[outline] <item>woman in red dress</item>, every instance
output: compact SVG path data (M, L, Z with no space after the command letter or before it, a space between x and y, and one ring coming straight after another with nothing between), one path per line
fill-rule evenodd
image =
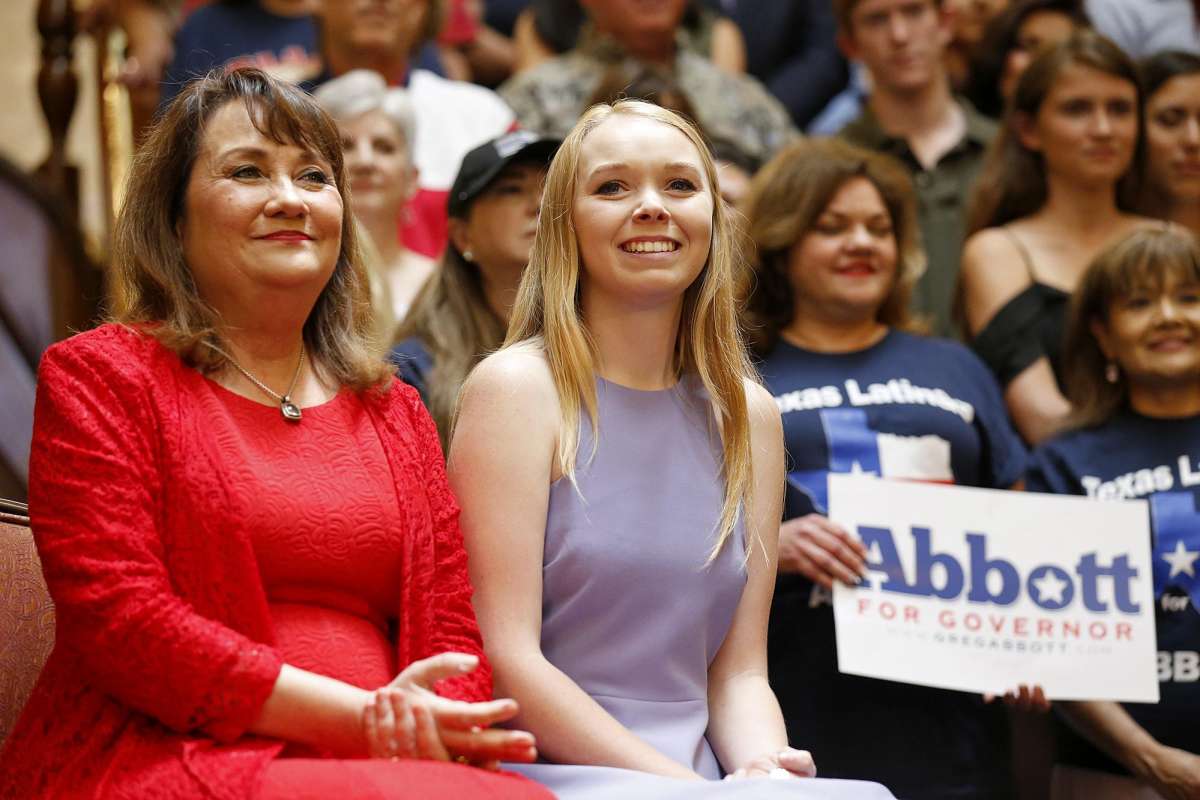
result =
M114 244L114 322L53 346L41 362L29 485L33 529L57 613L57 644L22 717L0 756L0 797L439 798L544 798L545 790L518 777L477 768L536 757L530 734L488 727L517 713L513 700L491 700L491 683L473 613L455 502L446 485L436 431L415 392L394 379L369 339L369 299L348 210L337 130L307 95L256 70L239 70L192 83L168 109L137 156Z

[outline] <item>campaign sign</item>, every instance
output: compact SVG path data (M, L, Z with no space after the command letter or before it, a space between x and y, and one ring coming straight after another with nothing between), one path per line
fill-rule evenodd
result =
M837 583L833 595L839 669L844 673L964 691L1000 693L1021 684L1041 684L1049 698L1157 702L1156 640L1148 510L1145 501L1103 502L1083 498L883 480L863 475L832 474L829 478L830 517L860 538L867 547L869 576L858 588Z

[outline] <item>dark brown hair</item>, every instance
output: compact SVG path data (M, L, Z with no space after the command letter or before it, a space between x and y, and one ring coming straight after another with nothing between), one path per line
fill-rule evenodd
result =
M1092 330L1093 323L1108 324L1111 305L1120 298L1142 290L1161 291L1171 278L1188 283L1200 283L1200 243L1194 235L1176 226L1165 225L1138 229L1106 248L1090 264L1072 298L1062 353L1065 392L1074 409L1069 423L1070 427L1088 427L1107 423L1128 401L1128 384L1123 372L1117 383L1109 383L1105 377L1107 360Z
M971 66L965 94L978 111L992 118L1000 118L1005 110L1000 86L1009 54L1019 45L1018 36L1026 20L1038 13L1058 13L1068 18L1075 29L1090 27L1089 22L1079 0L1019 0L1002 12L988 24L978 46L971 55Z
M1182 76L1200 75L1200 55L1182 51L1163 51L1145 59L1139 64L1143 87L1143 109L1148 108L1154 95L1171 79ZM1169 193L1162 187L1154 184L1149 178L1152 173L1147 162L1141 187L1140 210L1149 216L1161 218L1169 216L1172 199ZM1200 18L1196 21L1200 24Z
M813 139L795 142L782 150L753 178L745 209L749 233L757 252L753 280L747 301L745 334L754 351L762 356L773 348L782 329L792 321L795 311L794 290L787 272L792 247L808 234L840 188L856 176L866 178L877 188L891 219L898 250L897 281L878 312L878 321L898 329L919 330L923 327L911 317L909 306L912 288L926 267L916 222L916 202L910 179L903 166L888 156L854 146L837 139Z
M1141 61L1139 66L1142 78L1143 89L1147 100L1172 78L1200 73L1200 54L1182 51L1161 51Z
M253 67L228 71L218 70L185 86L153 126L133 159L125 202L116 221L113 243L112 320L142 327L193 366L208 372L224 367L225 358L200 343L207 340L219 344L219 315L199 294L183 252L178 225L184 215L186 189L210 119L216 111L231 102L243 103L255 128L272 141L304 146L323 157L332 167L336 187L345 201L347 193L339 135L333 122L306 93ZM368 286L349 203L345 202L340 246L333 274L318 298L303 328L304 343L315 364L337 383L359 389L377 385L390 375L390 368L377 356Z
M1128 212L1136 206L1137 182L1142 161L1144 126L1140 80L1135 64L1120 48L1105 37L1086 29L1077 32L1069 39L1043 52L1033 61L1020 78L1000 132L990 147L970 202L967 215L967 235L985 228L999 226L1034 213L1044 205L1048 193L1043 155L1026 148L1019 138L1017 127L1024 119L1035 119L1043 103L1064 69L1073 65L1085 66L1129 82L1135 87L1137 98L1138 135L1133 161L1117 185L1117 206Z

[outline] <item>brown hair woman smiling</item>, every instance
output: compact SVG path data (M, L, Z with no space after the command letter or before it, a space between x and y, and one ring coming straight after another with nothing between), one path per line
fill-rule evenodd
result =
M345 178L336 129L306 94L257 70L238 70L205 78L184 88L153 129L136 160L116 234L115 321L50 348L41 363L30 477L30 517L58 622L56 648L0 760L0 795L300 797L461 797L486 782L503 796L545 797L535 786L448 762L454 756L481 764L535 757L528 733L484 729L518 711L513 701L490 701L490 681L471 607L454 502L446 486L435 430L417 397L371 355L369 300L344 198Z

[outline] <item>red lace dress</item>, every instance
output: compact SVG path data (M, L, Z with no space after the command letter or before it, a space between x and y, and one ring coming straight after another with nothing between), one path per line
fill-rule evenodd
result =
M400 602L399 586L403 538L410 525L403 497L398 498L383 448L370 418L356 394L345 390L323 405L305 409L300 424L286 423L275 406L262 405L208 382L206 388L217 398L220 411L208 421L224 467L240 490L233 498L232 516L245 521L262 581L279 651L285 663L372 690L386 683L399 672L388 630L394 630Z
M412 524L404 497L398 497L383 447L369 414L358 396L346 390L324 405L304 409L302 423L292 425L281 418L278 408L257 403L209 382L206 388L213 393L222 412L210 418L210 431L233 482L241 488L230 511L245 522L257 561L280 654L286 663L370 690L385 684L399 672L390 632L396 630L403 537ZM307 748L291 745L265 771L259 800L306 798L350 798L507 797L490 779L453 766L431 770L428 764L318 759Z
M327 758L248 733L285 662L371 689L389 681L404 664L448 650L481 654L455 503L446 483L436 431L413 389L397 382L383 392L343 392L326 404L306 410L300 425L286 423L276 409L233 394L206 379L153 339L117 325L106 325L50 347L41 360L30 472L32 528L56 611L56 646L20 719L0 753L0 800L57 797L249 800L396 798L548 798L547 790L516 776L495 774L451 763ZM438 683L438 692L458 699L481 700L491 696L490 671L485 662L476 673Z

